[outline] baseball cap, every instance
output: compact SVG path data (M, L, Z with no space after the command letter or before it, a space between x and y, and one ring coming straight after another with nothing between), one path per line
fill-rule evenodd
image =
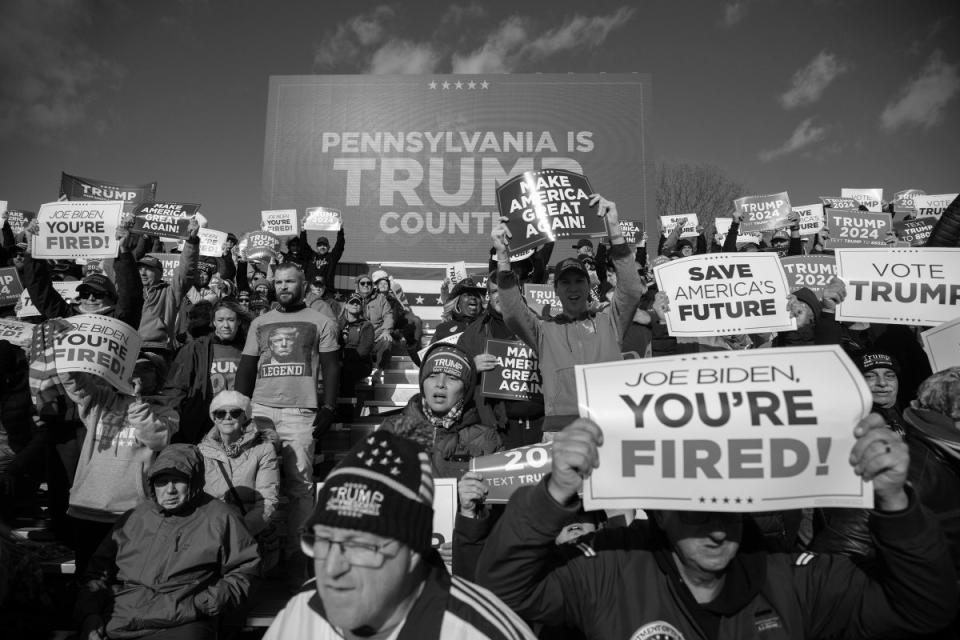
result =
M577 258L566 258L557 263L555 270L556 277L558 280L564 271L575 271L587 277L589 274L582 261Z
M162 264L159 259L153 256L147 255L137 261L137 266L140 267L146 267L146 268L162 270Z
M87 291L92 290L103 294L105 298L113 299L115 302L118 298L118 294L114 284L105 274L96 273L88 276L83 279L81 284L77 289L78 294L83 298Z

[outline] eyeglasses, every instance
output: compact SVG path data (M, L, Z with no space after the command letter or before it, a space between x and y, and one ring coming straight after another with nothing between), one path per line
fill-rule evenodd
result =
M242 409L236 408L227 410L221 409L213 411L212 415L215 420L220 421L226 419L227 415L233 419L240 419L245 413Z
M394 557L397 553L384 553L384 548L399 543L392 540L386 543L378 545L345 540L336 540L309 532L304 532L300 534L301 547L305 555L312 558L323 559L327 557L334 545L339 547L340 554L351 566L370 568L379 568L384 564L386 557Z
M372 281L362 281L358 282L359 286L370 286L372 285Z
M78 299L82 300L91 298L95 300L101 300L105 298L105 293L92 289L85 289L78 292Z

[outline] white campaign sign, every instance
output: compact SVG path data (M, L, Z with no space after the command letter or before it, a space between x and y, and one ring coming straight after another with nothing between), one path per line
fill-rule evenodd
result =
M451 263L446 265L446 276L452 284L458 283L462 280L466 279L467 275L467 270L465 261L458 261L460 262Z
M697 213L689 213L687 214L661 215L660 219L663 237L668 237L673 230L678 224L683 226L680 237L694 237L698 236L697 227L699 223Z
M717 217L714 222L717 232L725 239L730 227L732 223L732 218L721 217ZM757 233L744 234L740 229L736 240L737 244L753 243L760 244L762 239L761 234Z
M824 227L824 208L822 204L812 204L810 205L792 207L792 211L798 213L800 217L800 235L815 235Z
M584 483L583 496L586 510L613 508L675 509L697 511L759 511L815 507L873 508L873 491L856 475L848 462L856 423L869 412L873 399L861 374L838 345L826 345L661 357L576 366L580 414L602 425L604 441L599 450L599 466Z
M77 290L83 281L56 281L51 283L53 287L67 303L75 303L78 295ZM39 316L40 312L31 300L28 290L25 287L20 296L20 309L17 313L18 317L22 318L34 316Z
M841 188L841 197L851 198L857 201L861 206L866 206L869 211L874 212L878 212L882 211L883 201L883 188L868 188L864 189L856 188Z
M0 318L0 340L6 340L12 344L20 347L29 353L35 325L7 318Z
M199 244L199 255L206 257L221 257L225 249L228 234L225 232L204 228L198 230Z
M924 347L934 373L953 367L960 367L960 317L920 333Z
M112 258L118 254L116 232L123 211L124 201L61 201L41 205L37 218L39 225L39 233L33 237L31 250L33 257L49 259Z
M668 331L671 336L700 337L731 334L794 330L797 325L787 310L787 297L791 290L779 257L773 253L715 253L678 259L660 265L653 270L659 290L666 293L669 299L667 322Z
M73 326L72 330L56 337L54 354L58 373L77 372L89 373L103 378L121 393L133 394L131 379L142 340L137 330L117 319L97 314L83 314L67 319Z
M914 197L914 206L917 218L931 217L939 219L942 214L952 201L958 197L957 192L952 194L918 195Z
M952 320L960 307L960 248L917 247L919 248L859 249L836 249L837 276L846 283L847 295L836 311L836 319L842 321L918 325L936 325Z
M310 207L305 210L305 215L303 225L303 230L322 231L339 231L342 226L342 215L340 210L322 207Z
M433 525L433 544L434 548L446 542L452 542L457 506L457 478L434 478L434 495L433 506L434 510Z
M284 237L295 236L299 234L297 213L295 209L286 209L282 210L265 210L261 212L262 226L263 230L273 233L278 236Z

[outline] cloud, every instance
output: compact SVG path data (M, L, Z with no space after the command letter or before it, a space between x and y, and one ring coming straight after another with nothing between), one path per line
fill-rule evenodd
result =
M747 4L746 0L739 0L734 2L728 3L724 6L724 14L720 24L727 28L733 27L741 21L746 16L747 10Z
M558 53L584 49L592 49L602 44L611 32L625 25L634 14L634 9L622 6L610 15L589 17L576 15L560 26L536 36L530 20L519 16L508 17L496 30L489 35L481 47L467 54L454 53L452 57L452 68L454 73L476 73L511 72L525 63L540 61Z
M435 72L440 56L429 44L423 43L419 44L403 40L390 40L381 47L373 54L369 67L368 72L375 74L421 74Z
M333 34L328 36L315 48L314 65L321 69L334 67L344 62L356 61L359 56L367 57L370 48L383 40L387 31L387 23L394 17L395 11L387 5L380 5L365 13L354 17L338 25Z
M840 75L848 71L850 66L837 60L836 56L825 51L821 51L804 67L794 73L790 89L780 96L780 103L786 109L791 109L816 102L831 83Z
M126 72L124 67L84 43L83 35L90 27L91 16L83 5L62 0L14 0L0 4L0 75L4 80L0 85L0 137L15 133L47 137L60 130L89 122L93 113L100 112L100 100L115 90Z
M957 65L946 62L941 51L937 50L931 56L918 76L908 82L903 86L897 99L887 104L880 115L882 129L891 133L902 127L913 125L928 129L942 122L946 105L960 92L960 70Z
M800 123L786 142L778 148L772 150L762 151L758 154L760 160L765 163L769 162L776 158L796 152L824 139L827 131L826 127L817 127L812 124L813 118L808 118Z
M501 73L510 72L525 64L537 62L559 53L596 48L613 32L631 19L635 9L622 7L607 15L589 16L576 15L554 28L537 28L531 18L518 15L508 17L484 35L476 26L485 16L484 9L476 3L465 5L451 5L440 19L437 34L420 42L404 36L394 10L384 4L341 23L314 49L314 64L320 70L352 70L369 73L432 73L448 67L455 73ZM460 40L452 44L442 44L451 31L462 31ZM474 26L472 30L464 30L463 26L468 23Z

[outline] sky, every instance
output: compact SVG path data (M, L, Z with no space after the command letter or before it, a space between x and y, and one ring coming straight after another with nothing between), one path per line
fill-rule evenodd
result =
M910 187L936 194L960 191L956 151L960 138L960 8L957 2L856 0L620 1L407 2L202 0L124 2L120 0L3 0L0 9L0 195L13 208L33 210L57 197L61 172L121 184L158 183L158 200L200 203L213 228L241 232L259 226L268 84L270 75L631 72L653 75L652 149L656 160L715 165L756 194L788 191L793 205L813 203L819 195L839 195L841 188L884 188L884 197Z

